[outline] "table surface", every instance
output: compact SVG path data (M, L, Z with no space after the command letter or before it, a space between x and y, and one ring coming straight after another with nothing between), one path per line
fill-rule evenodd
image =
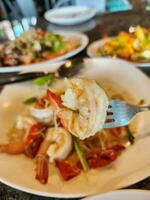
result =
M143 10L139 11L132 11L113 13L107 13L102 15L98 15L93 19L83 24L70 27L66 27L53 25L48 23L42 18L38 19L38 21L37 26L48 30L54 30L54 31L59 29L63 30L68 29L68 30L81 31L86 33L89 37L90 43L93 41L103 37L104 36L111 36L116 35L119 31L124 30L128 30L129 26L139 24L143 26L148 27L150 26L150 12L147 12ZM49 198L28 194L24 192L19 191L9 187L1 183L0 184L0 200L43 200L52 199L54 198ZM143 189L150 190L150 177L149 177L144 180L128 187L126 188L133 189ZM148 68L142 68L143 72L150 76L150 67ZM85 50L79 54L74 57L86 57L86 52Z

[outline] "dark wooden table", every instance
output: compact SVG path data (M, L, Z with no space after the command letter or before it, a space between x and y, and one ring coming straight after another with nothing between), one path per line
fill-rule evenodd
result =
M39 19L38 20L38 26L45 29L52 30L67 30L82 31L86 33L89 37L90 43L95 40L107 35L111 36L116 35L119 31L124 30L128 30L129 26L131 25L135 25L139 24L146 27L150 27L150 12L146 12L145 10L139 10L138 12L132 11L123 12L115 13L109 13L97 16L93 19L92 20L81 25L70 27L62 27L50 24L46 22L43 18ZM0 200L49 200L54 198L47 198L29 194L17 190L0 183ZM150 190L150 177L146 178L146 179L128 187L128 188L133 189L143 189ZM150 76L150 67L148 68L142 68L141 70L145 73ZM75 57L86 57L86 52L85 50Z

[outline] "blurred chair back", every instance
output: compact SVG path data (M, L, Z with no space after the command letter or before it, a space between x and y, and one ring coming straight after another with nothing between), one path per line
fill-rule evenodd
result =
M36 3L32 0L16 0L16 4L17 3L20 10L24 18L25 17L33 17L33 16L37 17L38 14L37 11L35 4Z
M52 4L53 9L54 8L57 8L63 6L74 5L75 3L75 1L73 0L54 0L56 1L52 0L51 0Z

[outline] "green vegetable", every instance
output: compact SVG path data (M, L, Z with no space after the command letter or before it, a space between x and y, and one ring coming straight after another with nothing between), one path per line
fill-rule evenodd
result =
M24 104L31 104L37 101L37 97L31 97L27 99L24 101Z
M63 48L64 50L64 46L65 46L63 42L62 41L58 41L54 43L53 46L52 50L57 52L58 51L62 50Z
M48 34L47 40L50 42L62 41L63 37L59 35L55 34L50 34L49 36Z
M133 135L130 130L128 126L126 126L127 134L128 139L131 144L134 144L135 137Z
M22 49L19 44L15 44L15 48L19 50L23 50Z
M55 75L49 74L48 75L41 77L35 79L34 82L36 84L40 86L48 85L48 86L53 82L54 76Z
M52 34L50 35L48 35L47 40L51 45L52 51L56 52L62 50L64 48L64 44L63 37L59 35L55 34L57 35Z
M74 137L73 140L75 149L81 163L84 170L85 171L89 170L89 166L84 155L84 153L80 144L79 140L78 139Z

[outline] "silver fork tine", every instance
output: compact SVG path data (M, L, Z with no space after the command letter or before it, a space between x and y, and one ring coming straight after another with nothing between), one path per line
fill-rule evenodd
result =
M143 108L138 106L127 104L126 102L119 100L110 100L109 103L108 114L106 118L107 121L105 123L104 128L110 128L123 126L128 125L133 118L138 112L143 111L142 109Z

